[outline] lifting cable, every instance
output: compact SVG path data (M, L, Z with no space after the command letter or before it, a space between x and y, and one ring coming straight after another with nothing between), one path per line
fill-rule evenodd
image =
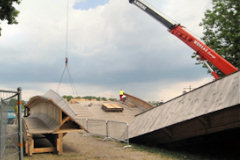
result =
M68 67L68 53L69 33L68 34L69 30L69 0L67 0L67 4L66 11L67 9L66 16L66 28L65 43L65 66L59 81L58 86L56 91L59 92L60 87L65 73L67 70L67 74L69 79L70 84L73 94L73 95L77 96L78 94L76 88L74 87L73 80Z

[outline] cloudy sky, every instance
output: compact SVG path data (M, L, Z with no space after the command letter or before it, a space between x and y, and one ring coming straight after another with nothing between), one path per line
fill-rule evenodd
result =
M191 58L193 51L187 46L168 32L166 28L154 19L133 5L129 4L128 0L69 0L69 13L68 26L66 22L67 4L67 0L24 0L17 8L21 11L17 19L20 24L11 26L1 23L2 31L2 35L0 38L0 61L1 65L0 72L0 88L5 89L15 89L19 86L23 88L23 96L25 100L32 96L43 94L50 89L57 90L58 84L64 68L66 52L69 58L69 70L79 96L91 95L96 96L117 97L119 88L144 100L161 100L165 101L181 94L184 88L191 87L195 88L212 80L211 76L207 74L207 71L200 66L195 65L195 60ZM174 23L180 23L185 26L187 30L198 37L202 37L202 29L199 24L204 15L205 10L211 7L211 0L200 1L196 0L145 0L150 4L160 11ZM63 82L58 91L61 95L73 94L71 86L69 83L69 78L66 73L63 78ZM68 28L68 47L66 47L66 28Z

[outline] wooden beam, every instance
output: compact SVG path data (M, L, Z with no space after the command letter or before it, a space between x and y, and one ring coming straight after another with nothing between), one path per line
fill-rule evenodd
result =
M66 122L71 119L70 118L69 116L65 118L60 125L61 126Z
M82 129L61 129L63 130L59 130L52 133L55 134L64 133L75 132L81 132L86 130Z
M58 155L61 155L63 152L63 134L62 133L58 134L58 136L56 146L57 151Z
M33 154L34 153L42 153L51 152L55 152L56 151L55 147L47 147L45 148L34 148Z
M24 145L25 149L25 154L28 155L29 151L29 141L27 140L26 139L24 143L25 147Z
M34 151L34 140L31 138L29 138L28 141L28 156L32 156L32 155Z
M70 117L69 116L67 117L63 120L62 121L58 128L54 131L56 132L60 130L60 129L64 124L65 123L70 120Z

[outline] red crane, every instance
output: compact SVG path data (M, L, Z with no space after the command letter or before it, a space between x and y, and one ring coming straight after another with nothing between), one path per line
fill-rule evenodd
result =
M153 17L158 21L168 28L170 32L181 40L194 50L196 51L196 52L200 57L200 58L206 65L210 70L212 75L216 78L214 79L219 79L219 77L215 71L209 66L208 61L216 67L226 75L228 75L237 71L239 70L209 47L192 35L184 29L181 25L172 23L161 15L160 14L159 12L155 11L156 10L152 8L146 3L145 3L141 0L129 0L129 2L134 4L145 12Z

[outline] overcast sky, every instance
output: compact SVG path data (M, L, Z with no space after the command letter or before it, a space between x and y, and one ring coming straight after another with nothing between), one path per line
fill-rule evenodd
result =
M168 32L166 28L154 19L133 5L129 4L128 0L69 0L68 46L67 53L69 60L69 69L79 96L91 95L96 96L117 97L119 88L129 93L145 100L161 100L165 101L181 94L184 89L190 86L194 88L204 84L212 80L211 76L207 74L207 70L195 64L195 60L191 58L193 51L187 46ZM66 26L67 0L24 0L17 8L21 11L17 19L19 24L10 26L2 23L2 35L0 38L0 61L1 65L0 72L0 87L3 89L14 89L20 86L23 88L23 96L25 100L32 96L43 94L50 89L56 90L65 65L66 47ZM202 36L202 29L199 24L204 15L205 10L211 7L211 0L200 1L196 0L145 0L175 23L180 23L186 27L186 29L199 38ZM62 95L73 94L68 78L67 74L64 74L63 83L58 92Z

